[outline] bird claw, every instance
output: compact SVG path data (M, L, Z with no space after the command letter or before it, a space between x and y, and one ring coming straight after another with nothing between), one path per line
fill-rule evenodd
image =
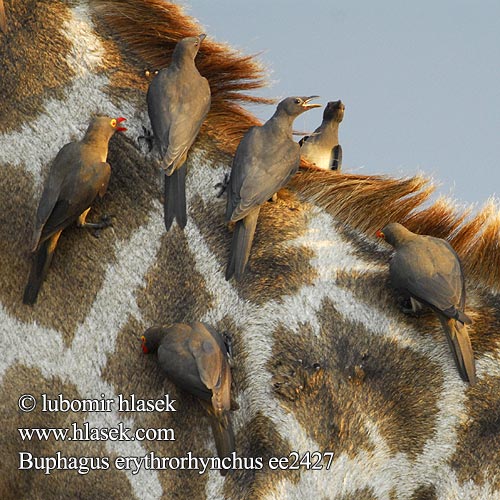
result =
M113 223L112 218L115 217L113 214L105 214L100 217L101 225L102 223L102 228L111 227L113 226Z
M361 385L364 381L366 377L366 373L362 364L360 364L354 366L353 373L352 379L356 385Z
M224 175L224 179L223 182L218 183L213 187L218 188L219 188L219 192L217 193L216 197L219 198L223 195L227 188L229 184L230 176L230 174L226 172Z
M137 140L139 143L140 139L145 140L148 145L148 152L152 152L153 146L154 137L151 131L145 127L143 125L142 127L144 135L138 136Z
M413 308L400 307L400 310L402 313L411 317L418 318L424 315L425 314L424 311L420 310L415 311Z
M233 346L232 338L229 333L225 332L223 334L223 339L226 347L227 355L227 360L230 367L234 367Z
M422 308L414 305L414 301L412 301L411 297L403 297L399 299L398 303L400 311L405 314L414 317L421 317L424 312Z
M114 215L103 214L100 218L100 222L92 223L84 223L81 227L94 230L91 232L95 238L99 238L102 230L108 227L112 227L113 225L112 219Z

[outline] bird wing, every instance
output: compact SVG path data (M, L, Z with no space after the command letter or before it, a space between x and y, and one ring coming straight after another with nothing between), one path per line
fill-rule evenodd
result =
M182 164L178 162L182 160L193 143L210 108L210 89L207 80L198 74L193 75L193 79L188 81L176 72L167 69L159 73L151 83L147 94L148 110L154 135L158 142L163 161L167 167L173 164L175 169Z
M79 161L73 163L71 172L66 175L62 183L57 201L53 208L51 213L44 226L41 236L43 240L60 230L65 228L70 224L90 206L98 194L103 196L108 185L111 172L111 168L109 164L105 162L98 162L85 166Z
M172 109L174 105L172 101L176 99L175 86L168 74L168 69L160 71L151 82L148 88L147 97L148 112L153 131L154 137L159 147L161 156L165 155L168 148L169 140L169 134L172 118Z
M216 389L220 385L221 373L221 356L211 340L202 339L202 340L191 342L191 349L194 356L200 377L200 378L206 387L212 390Z
M458 309L463 309L463 294L464 282L460 262L454 251L450 252L451 247L446 241L435 238L425 237L425 240L421 240L421 244L409 246L405 249L398 250L391 264L391 275L394 275L394 270L398 275L394 283L396 287L405 289L416 298L430 305L449 316L454 317Z
M336 170L340 171L342 167L342 148L340 144L337 144L337 145L333 147L332 152L331 158L331 162L330 166L331 170Z
M32 242L32 250L35 251L39 245L42 232L58 201L62 186L70 171L71 162L74 162L75 143L70 143L63 146L56 156L51 166L42 194L37 211Z
M193 350L201 380L212 392L212 405L217 415L219 415L224 411L229 411L231 407L231 399L230 395L231 385L231 375L229 366L226 355L226 347L221 335L210 326L204 323L197 322L192 324L192 328L200 333L202 341L197 343L193 343Z
M273 140L266 133L263 127L252 127L245 135L239 145L233 161L229 190L227 212L227 218L233 221L241 220L256 207L261 205L286 184L298 169L300 160L299 155L300 146L291 140Z
M172 120L169 136L169 145L164 160L166 165L174 164L174 168L179 168L184 161L180 162L185 156L197 137L202 124L208 112L210 105L210 98L201 102L197 99L190 101L184 101L177 111Z
M220 411L225 410L229 411L231 408L231 370L228 359L228 350L227 345L222 336L222 335L209 325L205 323L200 324L208 331L219 347L220 353L220 367L219 371L220 375L218 383L215 388L212 400L213 407Z

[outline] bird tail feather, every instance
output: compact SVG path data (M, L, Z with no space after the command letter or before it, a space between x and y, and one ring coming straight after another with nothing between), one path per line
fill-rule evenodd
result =
M214 438L218 456L222 459L222 458L231 456L231 453L235 452L235 440L234 433L230 417L227 413L226 413L218 418L212 415L210 421ZM227 469L222 468L220 472L222 475L226 475Z
M465 324L450 318L442 318L441 320L446 336L449 345L455 360L461 378L472 385L476 382L476 373L474 356L469 336Z
M187 168L185 164L173 171L173 172L170 176L165 173L164 177L165 181L164 186L164 219L167 232L176 218L178 224L181 229L185 228L187 222L186 199L186 191L185 186L186 172Z
M237 281L242 277L249 258L258 218L260 207L257 207L244 218L236 222L231 245L230 256L229 262L226 271L226 280L229 280L234 274Z
M35 253L27 285L26 285L23 297L23 304L32 305L36 302L40 288L46 276L51 263L54 252L61 232L58 232L43 242Z

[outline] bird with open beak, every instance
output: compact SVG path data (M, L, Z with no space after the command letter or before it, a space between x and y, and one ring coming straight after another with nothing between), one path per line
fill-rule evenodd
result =
M460 259L449 243L442 239L413 233L398 223L390 223L375 234L394 247L395 251L390 262L390 278L392 287L410 300L411 308L404 312L416 312L426 305L435 311L441 323L460 375L463 380L473 385L476 381L476 374L474 356L466 325L473 323L465 313L465 282Z
M111 225L109 217L105 216L97 223L87 223L86 219L95 198L104 196L107 188L112 168L106 161L108 153L108 143L115 132L123 132L128 130L122 125L126 118L112 118L108 116L99 116L92 119L82 140L65 144L58 153L51 166L37 211L32 245L33 261L27 284L24 292L23 303L28 304L35 304L42 283L47 273L59 238L63 230L75 221L81 228L101 229Z
M306 111L321 106L311 102L316 96L308 97L288 97L279 103L274 114L264 125L251 127L245 134L238 147L234 157L227 192L226 220L236 223L233 234L229 260L226 270L226 281L233 276L238 280L242 277L249 257L261 205L271 198L276 192L283 188L298 170L300 162L300 146L293 139L292 125L296 117Z

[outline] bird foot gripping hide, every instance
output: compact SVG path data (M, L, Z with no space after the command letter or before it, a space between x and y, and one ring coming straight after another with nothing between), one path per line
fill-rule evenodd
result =
M95 223L85 222L78 227L82 228L95 230L93 232L94 237L99 238L101 233L101 230L109 227L113 227L113 220L114 215L109 215L105 214L100 217L100 221Z
M177 40L202 31L178 6L159 0L5 0L8 37L0 32L0 95L9 96L0 107L0 262L2 285L0 289L0 412L2 416L0 499L76 498L143 499L180 498L244 500L323 498L334 499L500 499L500 417L500 279L498 207L491 205L469 217L443 201L420 208L433 189L424 178L396 179L303 169L289 182L287 197L274 204L263 202L244 280L227 282L224 275L232 237L224 219L225 204L209 187L221 180L244 132L258 121L237 104L260 99L235 92L260 86L262 73L256 62L206 38L196 61L199 72L210 81L213 105L188 158L186 201L190 218L183 231L166 232L157 193L157 172L150 157L139 150L135 139L149 123L145 101L148 82L142 68L167 68ZM35 308L22 305L22 294L29 271L33 221L51 163L63 145L81 137L94 114L129 117L129 132L110 139L108 161L113 170L105 196L95 204L96 212L116 214L112 231L104 231L98 241L70 226L64 230ZM467 312L475 322L467 328L478 371L474 387L461 380L436 315L413 319L400 314L388 281L389 248L378 244L373 231L396 219L415 232L448 239L462 260L467 287ZM136 338L152 325L203 321L219 332L230 331L233 345L232 396L241 409L231 414L236 455L233 470L222 477L215 462L218 453L206 413L196 398L167 379L153 356L143 356ZM142 406L124 407L133 396Z
M139 142L143 139L145 141L148 147L148 151L151 152L153 148L154 144L154 137L151 131L152 130L150 130L143 126L142 128L143 130L143 135L141 135L137 137L137 141Z

